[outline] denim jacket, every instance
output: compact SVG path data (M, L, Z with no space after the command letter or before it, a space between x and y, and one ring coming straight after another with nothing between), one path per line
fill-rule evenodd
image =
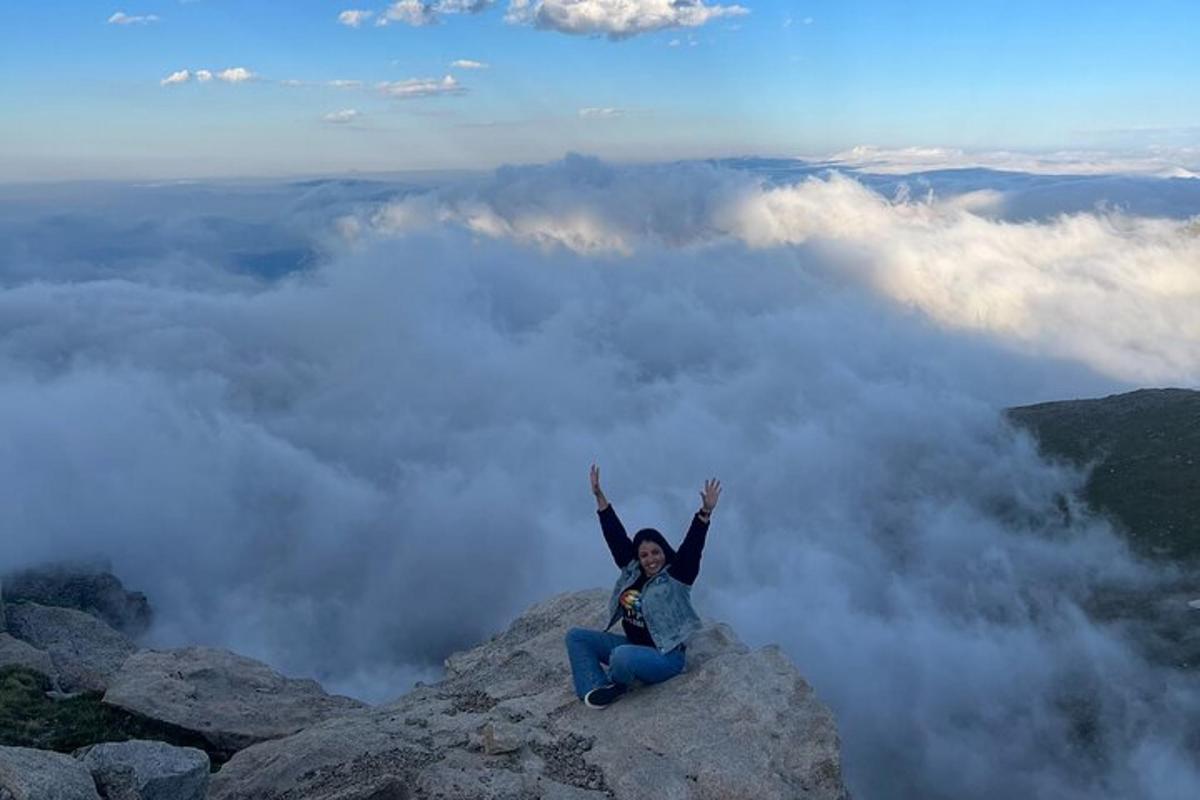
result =
M641 606L647 628L660 652L666 653L683 643L703 626L691 603L691 586L698 574L699 563L709 525L697 515L693 519L684 541L670 563L654 577L647 580L641 591ZM608 603L610 615L606 631L620 620L619 596L641 575L641 566L630 540L610 504L599 514L606 541L617 564L621 569Z

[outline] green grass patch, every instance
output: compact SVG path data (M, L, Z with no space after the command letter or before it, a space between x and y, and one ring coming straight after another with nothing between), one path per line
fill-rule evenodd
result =
M168 725L145 719L102 703L103 692L90 692L64 699L53 699L45 693L51 689L51 682L46 676L26 668L12 666L0 668L0 745L34 748L68 753L90 744L137 739L159 740L177 746L195 747L207 751L215 768L223 761L222 754L213 752L201 738L176 729Z

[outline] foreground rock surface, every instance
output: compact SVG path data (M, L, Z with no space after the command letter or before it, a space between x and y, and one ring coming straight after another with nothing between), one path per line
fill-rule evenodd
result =
M252 744L292 734L317 722L365 707L358 700L326 694L316 681L286 678L260 662L219 649L192 647L165 651L143 650L127 659L102 698L105 703L203 737L213 751L228 755Z
M144 594L126 590L120 581L102 564L71 564L63 563L25 569L5 576L0 596L11 601L27 601L43 605L73 608L100 618L113 628L135 639L148 629L152 618L150 606Z
M0 746L0 799L10 800L101 800L90 772L72 757L49 751L25 748Z
M99 619L84 612L69 608L44 606L34 603L23 602L11 604L7 607L9 634L48 654L57 675L58 687L65 692L103 690L124 662L138 648L132 641Z
M209 780L209 758L204 752L196 749L175 747L161 742L136 740L93 745L76 755L91 774L97 787L106 800L204 800Z
M290 737L253 746L237 754L212 780L210 800L382 800L386 798L444 798L488 800L528 798L559 800L668 798L674 800L782 800L786 798L841 800L847 796L842 782L839 743L833 717L789 661L773 646L749 652L724 624L704 629L689 645L687 672L661 685L640 687L603 712L587 708L573 695L563 639L570 626L601 627L605 613L606 592L594 591L561 595L531 608L498 637L448 660L446 681L417 688L394 703L326 721Z

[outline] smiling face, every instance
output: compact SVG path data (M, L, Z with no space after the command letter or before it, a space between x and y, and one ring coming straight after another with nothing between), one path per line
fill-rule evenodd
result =
M654 542L646 541L639 545L637 555L643 571L648 577L652 577L658 573L663 567L665 563L665 555L661 547Z

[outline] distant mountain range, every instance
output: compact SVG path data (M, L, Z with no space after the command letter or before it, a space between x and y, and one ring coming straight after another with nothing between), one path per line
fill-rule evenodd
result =
M1146 389L1099 399L1052 402L1008 409L1008 418L1035 434L1044 455L1091 468L1084 495L1092 509L1107 513L1123 529L1134 549L1142 555L1184 561L1200 561L1200 391L1180 389Z

